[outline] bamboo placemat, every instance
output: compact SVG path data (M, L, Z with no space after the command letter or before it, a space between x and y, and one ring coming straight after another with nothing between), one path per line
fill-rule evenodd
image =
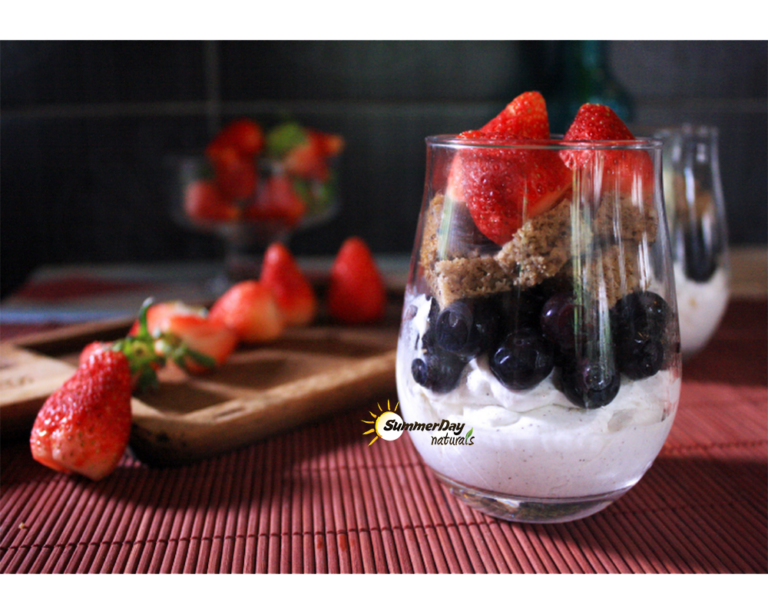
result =
M99 483L58 475L32 461L26 442L5 445L0 453L0 570L4 573L304 573L764 573L768 571L768 344L765 301L734 301L716 338L703 353L685 367L681 406L670 436L659 458L639 484L619 501L592 518L560 525L527 525L498 521L469 509L450 496L423 465L407 436L369 446L362 421L373 407L364 407L198 464L175 468L149 468L127 456L113 475Z

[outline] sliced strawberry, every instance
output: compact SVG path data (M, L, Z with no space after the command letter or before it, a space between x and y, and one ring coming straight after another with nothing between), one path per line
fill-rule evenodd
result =
M604 168L601 180L602 189L613 187L621 193L645 196L653 190L654 182L654 170L652 162L647 152L640 150L597 150L593 149L579 150L563 150L560 155L567 166L574 171L592 168L597 169L600 163ZM564 137L563 141L616 141L633 140L634 136L613 110L604 105L588 103L581 107Z
M528 218L544 213L555 205L570 187L571 175L555 152L543 149L514 148L512 141L549 138L548 118L544 98L537 92L527 92L515 98L500 114L481 129L462 132L458 138L465 140L480 140L499 147L469 147L460 151L453 163L447 186L447 196L465 200L475 225L485 236L498 244L506 243ZM510 147L503 147L507 141Z
M302 218L306 211L306 204L295 190L289 177L281 174L271 176L264 181L260 188L255 203L246 208L244 214L247 219L278 221L289 227L295 226Z
M264 136L261 127L255 122L247 118L243 118L231 122L220 131L206 149L206 153L210 159L214 160L222 149L232 148L240 157L252 158L262 150L264 145Z
M478 148L462 152L463 166L463 189L468 209L478 229L489 239L500 245L509 241L526 220L546 212L559 202L571 184L571 174L554 151L542 149L523 149L493 150Z
M481 128L479 132L485 135L492 134L502 134L517 138L550 139L548 118L545 100L539 92L532 91L523 93L510 102L500 114Z
M464 201L465 199L463 188L463 164L461 155L459 154L453 158L448 175L446 187L446 196L456 201Z
M189 218L198 221L218 221L229 222L238 219L240 215L240 210L223 196L217 185L212 182L203 180L198 180L190 183L185 192L184 211Z
M351 237L344 242L337 255L331 269L327 297L330 315L338 321L347 324L362 324L376 322L384 316L386 305L386 288L376 263L366 243L358 237Z
M305 325L310 323L314 318L317 312L317 298L313 288L299 268L291 252L282 243L274 243L268 247L265 254L260 278L260 282L268 287L273 291L279 307L284 316L286 325Z
M64 384L47 399L37 415L30 437L31 454L35 460L57 471L81 474L93 480L100 480L114 470L126 450L131 430L131 372L128 360L121 352L111 350L93 351L89 357Z
M158 340L157 346L160 353L191 373L201 373L223 364L237 345L238 337L224 325L210 321L204 309L189 306L181 302L166 302L152 305L147 312L147 327L151 336ZM140 324L136 321L128 335L137 335Z
M237 283L229 289L215 302L210 311L209 318L211 322L225 326L234 332L240 340L252 343L271 341L276 339L282 334L285 324L276 299L271 289L264 284L251 280Z

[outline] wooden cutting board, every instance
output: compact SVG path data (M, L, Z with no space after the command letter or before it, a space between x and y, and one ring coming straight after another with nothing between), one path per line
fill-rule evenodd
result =
M278 341L266 345L241 346L217 371L201 376L189 376L173 366L162 370L160 389L139 394L132 400L133 426L130 448L144 462L156 465L180 464L222 453L326 415L378 400L386 400L395 394L395 354L402 297L390 303L385 321L380 325L365 327L342 327L323 319L315 326L288 329ZM50 394L74 372L80 350L90 341L116 339L126 334L131 321L112 321L72 326L21 338L0 345L0 430L4 439L27 437L36 413Z

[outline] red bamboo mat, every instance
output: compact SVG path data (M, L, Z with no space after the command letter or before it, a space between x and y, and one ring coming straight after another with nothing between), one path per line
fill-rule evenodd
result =
M372 444L362 435L370 406L360 408L208 461L179 468L149 468L127 456L113 475L99 483L59 475L33 462L25 442L5 444L0 452L0 570L4 573L432 573L764 573L768 571L768 306L765 301L733 301L717 335L708 348L685 367L681 406L670 436L659 458L640 483L619 501L594 517L561 525L527 525L498 521L461 505L439 485L417 455L408 437Z

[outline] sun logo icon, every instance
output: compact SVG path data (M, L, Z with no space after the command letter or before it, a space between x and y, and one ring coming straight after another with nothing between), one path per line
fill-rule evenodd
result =
M375 420L362 420L363 423L372 424L374 427L363 433L363 435L375 434L375 435L368 445L372 445L379 438L389 441L397 439L403 433L402 426L404 421L401 416L396 413L398 406L397 402L393 410L388 399L387 404L387 408L385 411L379 404L378 407L380 412L379 416L372 412L368 412ZM395 425L394 429L384 430L389 421L394 421Z

